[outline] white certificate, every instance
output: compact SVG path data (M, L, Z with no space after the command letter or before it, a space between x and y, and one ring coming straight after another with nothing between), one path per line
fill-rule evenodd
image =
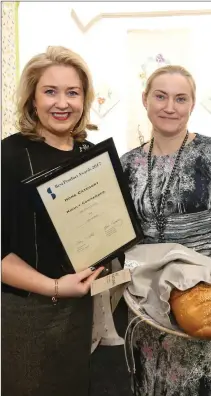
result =
M72 266L77 272L95 265L103 264L118 256L118 252L123 252L137 243L143 235L138 224L136 213L122 169L121 164L112 138L100 143L81 156L61 164L55 168L40 173L23 182L32 187L36 197L37 193L48 214L64 248Z
M135 239L136 235L117 181L115 173L110 160L109 154L106 152L65 173L38 187L38 191L70 260L76 272L80 271L93 265L131 240Z

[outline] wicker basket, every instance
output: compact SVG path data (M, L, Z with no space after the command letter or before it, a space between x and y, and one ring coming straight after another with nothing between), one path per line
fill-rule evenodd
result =
M135 296L131 294L127 288L126 288L124 292L124 298L128 306L136 316L137 316L146 323L156 328L162 332L168 333L173 335L182 337L188 339L194 339L194 338L185 333L181 330L175 329L175 330L164 327L158 323L153 319L144 311L141 310L139 305L138 302L138 297Z

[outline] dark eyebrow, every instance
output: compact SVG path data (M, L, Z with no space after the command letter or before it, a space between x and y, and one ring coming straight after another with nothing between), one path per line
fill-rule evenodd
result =
M180 93L175 96L188 96L188 94L184 93Z
M160 90L156 90L153 92L159 92L163 94L167 95L169 94L164 91ZM180 93L175 96L188 96L188 94L184 93Z
M164 91L160 90L156 90L153 92L159 92L167 95L168 94Z
M56 89L59 87L52 85L44 85L43 88L49 88ZM81 88L79 87L69 87L66 89L71 90L76 89L81 90Z

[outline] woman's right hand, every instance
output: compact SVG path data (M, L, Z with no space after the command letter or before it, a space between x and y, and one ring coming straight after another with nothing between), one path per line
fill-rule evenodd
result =
M100 274L103 271L104 267L101 267L93 271L89 268L75 274L69 274L62 277L58 279L58 298L67 297L81 297L87 294L90 289L92 283Z

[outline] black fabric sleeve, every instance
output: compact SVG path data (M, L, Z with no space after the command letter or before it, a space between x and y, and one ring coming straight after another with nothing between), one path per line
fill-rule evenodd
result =
M10 223L9 218L8 216L9 212L9 192L10 187L9 186L9 172L6 171L6 167L4 161L2 161L1 166L1 257L2 259L10 253L9 228L10 230L9 221Z
M14 253L16 252L17 238L17 232L18 206L19 190L18 186L19 184L17 179L18 165L15 160L13 151L7 141L6 142L2 141L1 160L1 257L2 259L12 252Z

